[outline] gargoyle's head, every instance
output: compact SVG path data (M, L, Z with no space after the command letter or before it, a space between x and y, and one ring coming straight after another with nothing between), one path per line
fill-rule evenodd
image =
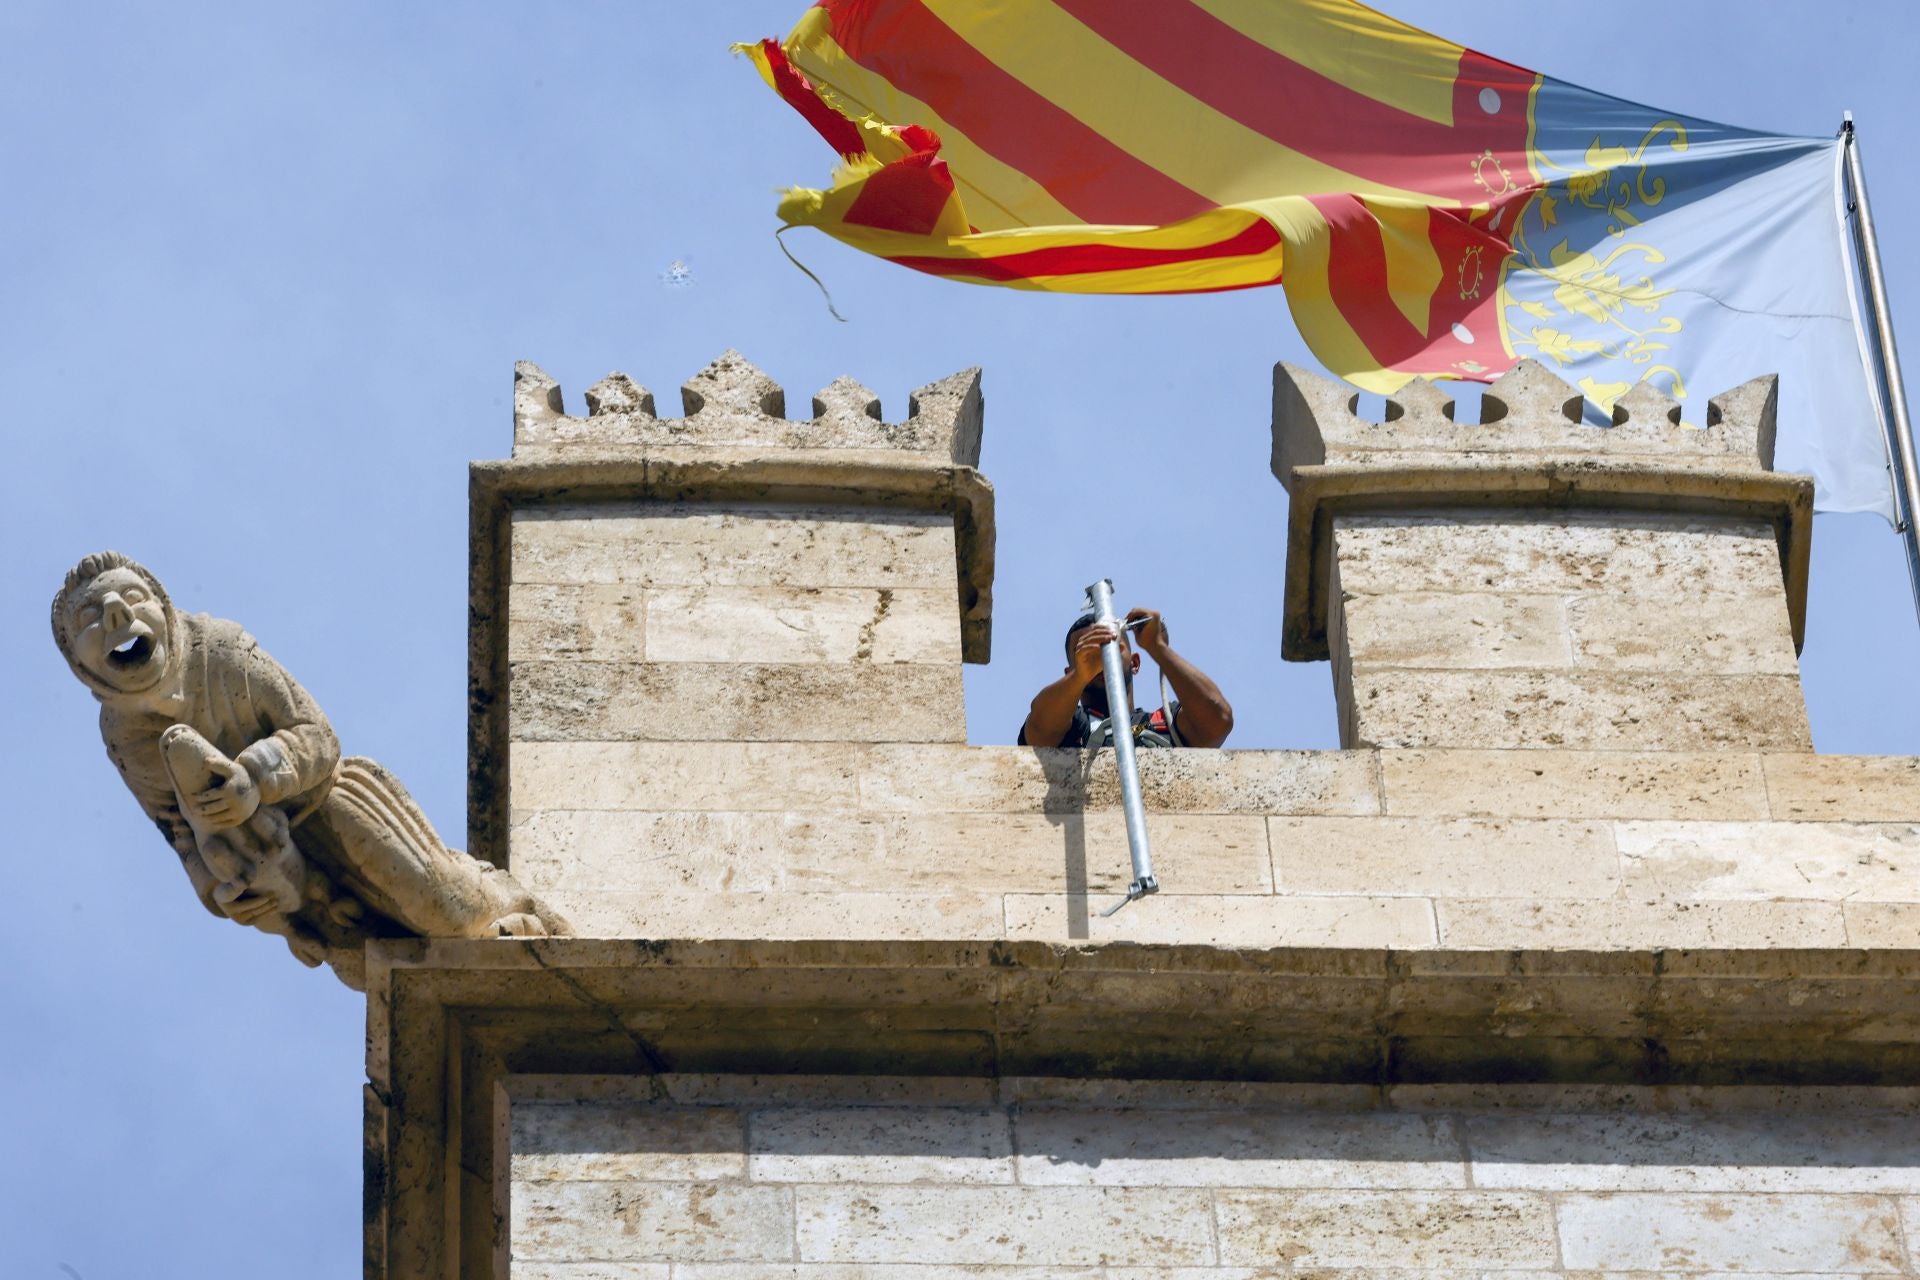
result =
M51 619L55 640L77 677L103 699L152 691L165 678L178 655L178 619L163 587L150 571L123 554L110 551L86 556L69 573L52 603Z

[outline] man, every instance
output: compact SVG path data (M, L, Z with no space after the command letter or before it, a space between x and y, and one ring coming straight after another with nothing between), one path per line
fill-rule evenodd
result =
M1171 707L1148 713L1134 705L1133 732L1137 746L1219 747L1232 731L1232 709L1214 681L1170 647L1162 618L1155 609L1133 608L1118 636L1130 703L1132 699L1132 677L1141 663L1125 634L1137 627L1139 648L1153 658L1176 695ZM1042 689L1034 699L1017 741L1022 745L1076 747L1111 745L1111 733L1101 647L1115 637L1114 627L1097 623L1090 613L1074 621L1066 636L1067 665L1062 676Z

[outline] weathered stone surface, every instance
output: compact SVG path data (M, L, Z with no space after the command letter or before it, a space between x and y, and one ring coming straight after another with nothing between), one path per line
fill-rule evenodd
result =
M861 802L866 809L932 812L1065 812L1119 806L1117 774L1110 756L1071 750L965 746L880 745L873 748L860 778ZM1290 814L1295 813L1367 814L1379 811L1373 756L1364 752L1186 750L1141 752L1138 757L1144 803L1150 813Z
M1102 1263L1172 1265L1209 1263L1215 1260L1207 1195L1195 1190L1074 1187L921 1187L864 1185L847 1187L805 1186L793 1188L799 1257L806 1261L1083 1265Z
M1462 1124L1475 1187L1549 1191L1920 1193L1920 1117L1886 1111L1854 1113L1824 1108L1817 1114L1783 1114L1777 1110L1723 1114L1559 1114L1536 1112L1471 1115Z
M1920 756L1873 757L1796 754L1771 754L1764 758L1766 780L1774 818L1813 821L1875 822L1880 821L1920 821Z
M735 741L960 742L967 736L959 666L909 664L625 663L526 662L513 664L510 679L513 734L520 741L725 740Z
M1708 596L1681 609L1666 601L1591 595L1570 598L1566 606L1575 666L1620 671L1656 671L1797 676L1799 669L1784 598L1778 592L1739 600Z
M513 591L509 605L508 656L511 661L566 659L585 661L640 661L647 657L645 639L646 592L621 584L570 585L564 584L526 584Z
M511 791L522 813L535 810L736 811L850 811L859 807L859 788L869 774L866 755L857 746L826 751L814 744L775 742L522 742L513 747ZM931 751L967 752L972 748L929 747Z
M921 663L960 662L959 618L951 590L763 587L692 587L649 591L647 596L648 628L645 658L657 662L840 662Z
M1557 1264L1552 1204L1543 1196L1493 1192L1379 1191L1222 1191L1215 1195L1221 1262L1232 1265L1308 1267L1429 1268L1433 1267L1552 1268Z
M1400 894L1435 897L1610 898L1620 884L1619 862L1608 823L1547 820L1279 817L1268 820L1278 891L1283 894Z
M1558 1223L1563 1261L1569 1268L1661 1272L1680 1270L1797 1273L1863 1273L1900 1271L1907 1263L1893 1202L1879 1197L1826 1195L1659 1195L1625 1193L1608 1195L1565 1195L1558 1201Z
M1003 935L1002 895L962 891L906 893L832 891L816 893L748 891L704 892L667 888L643 890L552 889L554 899L579 915L574 928L583 936L610 938L685 938L868 940L878 937L915 940L990 939ZM527 878L541 884L537 868Z
M922 1264L801 1262L780 1264L675 1264L674 1275L680 1280L933 1280L952 1276L957 1280L1103 1280L1114 1271L1097 1267L1085 1268L948 1264L931 1267ZM1233 1280L1228 1277L1211 1277L1211 1280Z
M1765 819L1769 814L1767 787L1759 754L1731 752L1668 752L1496 750L1391 750L1380 753L1386 812L1405 815L1681 819ZM1822 759L1811 755L1774 759Z
M1335 520L1334 543L1342 585L1349 591L1364 594L1477 591L1567 595L1605 591L1616 598L1660 599L1690 603L1708 597L1770 598L1781 593L1781 566L1773 529L1763 521L1650 512L1602 513L1551 510L1440 515L1341 515Z
M952 518L944 514L769 505L760 506L637 502L578 507L564 506L515 511L512 520L512 553L515 590L527 583L621 583L645 586L776 586L953 590L955 567Z
M511 1197L511 1235L514 1258L565 1260L789 1260L793 1250L793 1210L786 1188L709 1182L617 1182L516 1182Z
M513 1280L669 1280L671 1268L667 1263L608 1262L563 1262L516 1259L513 1264Z
M1131 875L1122 815L1114 811L1090 815L854 815L787 813L673 813L546 810L529 814L515 826L515 863L534 882L575 894L671 888L709 892L1046 892L1080 881L1098 891L1124 888ZM1190 893L1270 894L1272 885L1264 822L1260 818L1168 814L1152 822L1156 863Z
M1354 662L1399 667L1459 669L1492 668L1559 668L1573 665L1564 601L1555 596L1519 596L1494 593L1409 592L1374 595L1347 595L1339 607L1344 659Z
M1595 949L1626 952L1657 948L1796 948L1846 945L1847 934L1839 903L1806 901L1689 902L1641 898L1536 902L1506 899L1449 899L1436 903L1440 940L1443 947L1489 948Z
M515 1182L586 1181L710 1181L739 1179L747 1170L744 1120L738 1111L720 1108L679 1108L632 1102L569 1104L520 1104L511 1108L512 1178Z
M1590 749L1631 751L1736 749L1811 750L1810 731L1797 677L1759 675L1714 677L1640 673L1439 672L1357 667L1352 676L1353 736L1349 746Z
M1173 1118L1151 1110L1052 1109L1026 1105L1016 1120L1020 1182L1031 1185L1081 1184L1114 1186L1435 1188L1467 1185L1455 1122L1447 1117L1331 1111L1186 1111Z
M1163 892L1104 918L1098 913L1111 906L1130 878L1124 860L1108 879L1112 882L1091 896L1008 894L1005 899L1006 933L1009 938L1062 942L1077 941L1190 944L1236 948L1285 947L1420 948L1435 944L1433 906L1427 899L1408 897L1256 897Z
M753 1114L748 1174L755 1182L999 1184L1013 1183L1012 1125L1007 1112L997 1109L922 1107L764 1109Z
M1851 946L1865 948L1913 949L1920 946L1920 903L1896 902L1849 902L1844 904L1847 939Z
M1715 900L1816 898L1829 900L1920 902L1920 825L1832 823L1694 823L1622 822L1615 828L1622 858L1625 893L1681 900Z

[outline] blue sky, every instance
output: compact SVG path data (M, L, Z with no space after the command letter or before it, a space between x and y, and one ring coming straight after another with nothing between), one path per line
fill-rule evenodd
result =
M1286 502L1267 470L1270 366L1306 357L1277 290L1188 299L1071 299L962 287L886 267L801 232L792 247L829 284L848 323L839 324L773 242L775 188L822 181L832 158L726 44L787 29L799 0L668 5L60 4L18 0L0 7L0 361L10 457L0 483L0 652L8 670L8 926L0 932L0 1249L8 1277L152 1277L341 1277L358 1268L363 1002L262 935L209 919L102 755L91 697L67 675L45 627L48 597L80 554L114 546L150 564L184 607L239 619L317 696L350 752L374 755L399 773L451 841L463 833L467 460L508 453L512 361L533 358L578 394L609 370L624 370L676 406L678 384L731 345L783 382L795 407L843 372L872 386L896 420L910 389L968 365L984 365L988 407L983 468L999 491L994 664L967 671L971 739L1010 742L1033 688L1058 670L1058 634L1086 581L1110 573L1124 600L1162 607L1177 645L1218 676L1241 714L1234 746L1330 747L1336 739L1327 667L1277 661ZM1908 349L1920 352L1920 178L1901 161L1920 152L1912 8L1899 0L1558 4L1501 0L1392 0L1391 12L1526 66L1643 102L1762 129L1823 134L1857 111ZM1920 753L1920 641L1895 535L1873 517L1819 519L1804 671L1817 745L1831 752ZM1116 490L1130 495L1123 527L1104 518ZM691 265L691 284L662 282L675 261Z

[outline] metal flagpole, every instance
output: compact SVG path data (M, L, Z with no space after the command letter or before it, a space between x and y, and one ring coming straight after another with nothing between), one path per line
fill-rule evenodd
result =
M1920 613L1920 528L1916 528L1916 513L1920 511L1920 462L1916 461L1915 441L1887 296L1884 274L1852 114L1847 113L1841 130L1851 197L1847 208L1853 215L1855 241L1863 263L1871 315L1890 418L1886 425L1889 455L1894 473L1897 527L1903 535L1916 610Z
M1123 900L1103 914L1108 916L1137 898L1158 892L1159 886L1153 871L1132 729L1132 711L1121 653L1111 579L1104 579L1088 587L1086 602L1097 622L1115 628L1116 638L1101 647L1111 735L1117 762L1125 822L1134 877Z

